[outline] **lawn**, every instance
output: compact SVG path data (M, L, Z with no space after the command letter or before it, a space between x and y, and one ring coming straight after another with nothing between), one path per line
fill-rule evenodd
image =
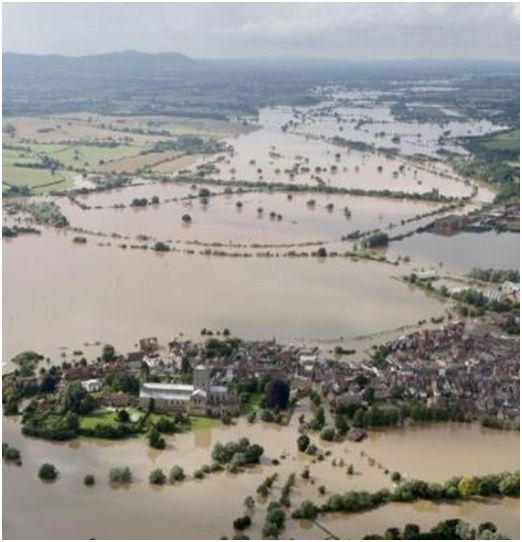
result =
M103 410L97 410L88 415L81 417L80 422L80 429L94 429L98 425L107 425L114 426L118 423L117 420L115 411Z
M181 424L179 427L183 432L214 427L221 425L221 421L219 419L203 416L189 416L191 423L190 425L186 424ZM148 418L147 421L149 427L158 422L160 418L169 417L168 413L163 415L155 413L151 413Z

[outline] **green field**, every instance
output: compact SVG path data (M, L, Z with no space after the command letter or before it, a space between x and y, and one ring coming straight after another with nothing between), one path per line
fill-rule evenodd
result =
M118 423L117 416L117 412L113 410L103 409L99 409L85 416L82 416L80 420L80 429L94 429L97 425L116 426ZM187 431L201 429L218 426L221 422L217 419L203 416L190 416L191 425L185 424L180 427L183 431ZM153 413L148 416L146 427L150 428L162 418L168 416ZM126 408L130 415L139 411L134 408Z
M59 161L66 168L70 167L75 169L84 168L91 170L95 170L99 165L126 157L138 155L142 149L141 147L129 145L119 145L115 147L107 147L77 144L68 146L56 144L36 144L31 146L34 155L45 155Z
M512 130L485 136L476 139L478 145L484 149L490 151L494 151L512 153L519 153L520 145L520 134L519 130Z
M73 185L72 174L66 171L58 171L53 174L47 169L31 168L14 166L4 162L2 169L2 180L3 188L10 186L28 186L34 194L42 194L54 190L61 190L69 188Z

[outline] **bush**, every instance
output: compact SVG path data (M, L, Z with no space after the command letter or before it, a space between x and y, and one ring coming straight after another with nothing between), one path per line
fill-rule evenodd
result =
M47 481L52 481L56 479L58 475L58 472L55 466L49 463L44 463L40 468L38 473L39 479Z
M183 470L180 466L174 465L171 469L169 473L169 480L171 483L178 482L184 480L185 476L185 474Z
M396 483L400 483L401 479L401 474L398 472L396 471L392 473L391 478L392 482Z
M87 474L84 479L84 485L89 486L91 486L95 484L95 479L94 475L90 474Z
M3 454L5 460L9 462L13 462L17 463L21 462L21 456L20 451L16 448L7 446L4 453Z
M306 435L302 435L298 437L297 442L297 446L299 451L301 452L305 452L308 447L310 443L310 438Z
M305 499L301 504L292 514L292 518L297 519L310 519L312 520L316 518L319 512L319 508L310 501Z
M202 470L196 470L193 475L195 479L202 479L204 478L204 474Z
M160 433L156 428L152 428L149 434L149 447L162 450L166 447L166 443L164 438L162 437Z
M155 468L157 469L152 470L150 474L149 475L149 481L151 484L158 485L163 485L166 483L167 479L165 475L161 469L159 468Z
M326 427L321 431L320 436L323 440L328 441L330 442L334 440L335 436L335 429L332 427Z
M245 516L235 519L233 523L234 529L243 531L251 526L251 518L248 516Z
M114 484L128 484L132 482L132 475L131 471L129 467L115 467L110 470L109 475L109 481Z

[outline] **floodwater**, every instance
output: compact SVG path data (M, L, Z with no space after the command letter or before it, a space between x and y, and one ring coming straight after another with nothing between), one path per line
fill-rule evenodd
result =
M234 258L165 253L117 248L116 241L109 247L98 247L90 237L87 246L72 243L73 234L48 231L39 236L24 236L3 242L3 268L4 300L3 309L3 359L9 359L19 351L33 349L54 356L60 347L82 348L85 342L109 342L120 348L130 350L139 338L152 335L166 341L181 332L196 337L202 327L215 330L227 327L240 337L260 339L275 337L281 342L347 339L414 323L444 314L444 304L391 278L391 274L400 274L400 269L386 264L365 261L353 262L344 258Z
M417 234L391 244L388 250L388 257L393 258L396 254L409 255L414 263L433 265L443 264L443 269L464 273L468 273L474 267L504 269L520 269L520 234L511 232L500 233L492 232L473 233L464 232L451 236L443 236L430 233Z
M261 126L258 130L229 141L234 148L232 155L228 153L220 155L215 165L220 171L210 176L219 179L232 180L277 182L307 184L317 184L312 177L318 177L327 185L363 189L385 189L412 192L428 192L435 188L443 195L455 197L468 196L471 192L471 188L439 171L429 171L406 163L401 159L346 149L320 140L282 131L280 127L293 117L290 108L277 107L260 110L259 122ZM295 175L291 177L288 171L297 166ZM403 165L403 172L399 169Z
M149 450L143 438L119 442L83 439L65 443L54 443L21 436L16 420L4 419L3 440L21 449L23 467L3 465L4 503L4 537L13 539L26 538L62 539L67 538L152 539L156 538L213 539L233 534L232 521L244 513L243 501L247 495L255 496L255 490L264 478L278 472L278 477L269 500L278 498L283 484L293 471L297 476L297 483L290 496L294 507L307 498L322 503L333 492L391 487L391 481L383 469L398 470L405 474L412 464L423 479L443 481L453 475L517 470L519 448L518 433L484 430L477 425L445 424L419 427L409 436L409 430L378 432L362 443L325 443L317 439L321 448L330 452L324 461L313 463L310 457L296 451L298 416L302 413L309 416L309 404L299 404L288 427L258 422L249 425L243 418L234 426L219 426L168 437L166 451ZM456 506L422 503L386 506L365 514L344 516L334 515L321 517L319 521L344 538L358 538L369 531L383 531L386 527L411 521L429 526L444 518L459 515L466 519L494 520L502 532L513 535L518 531L518 501L506 500L489 504L469 502ZM266 451L261 465L237 475L225 473L211 474L201 481L195 481L191 476L194 470L210 462L211 447L218 441L225 442L244 436L262 445ZM175 464L181 465L190 478L183 483L158 489L147 484L148 473L158 466L166 472ZM107 476L111 466L128 465L133 472L136 482L126 489L114 489L109 486ZM53 462L61 473L56 483L44 484L36 476L38 466L45 461ZM249 536L259 539L267 502L256 498L256 509ZM285 538L326 538L303 528L302 523L289 520ZM83 486L83 478L88 472L95 475L98 484L91 488ZM306 465L310 468L311 480L303 480L300 475ZM345 467L353 463L355 475L347 476ZM327 495L319 496L319 485L325 485ZM333 459L344 462L344 467L331 465ZM31 521L27 520L26 510L31 510ZM368 460L369 456L377 460L372 466ZM272 460L278 458L280 465L273 465Z
M467 152L455 142L455 138L461 136L480 135L504 129L502 125L496 125L486 120L471 120L458 117L455 111L449 110L441 106L433 105L433 110L438 110L452 118L441 122L397 121L391 111L392 102L382 99L382 92L354 90L342 90L331 93L328 100L311 107L294 108L294 119L299 122L295 131L316 136L331 137L337 135L353 141L360 141L380 147L397 149L402 155L412 155L419 154L436 157L438 148L465 154ZM417 90L432 90L436 87L408 87L408 91ZM403 95L403 89L396 88L393 92L397 97ZM410 100L407 105L411 107L423 105ZM393 137L399 135L399 141Z
M60 200L61 208L72 226L92 231L99 231L133 237L142 235L161 240L197 240L203 242L238 243L260 243L264 244L332 241L357 230L387 229L390 224L397 225L402 221L437 209L439 205L429 202L308 193L286 194L278 192L249 192L241 194L221 195L209 198L207 203L202 203L199 198L181 201L171 201L175 197L185 197L196 194L188 187L155 183L148 186L132 187L114 194L96 195L93 202L89 197L86 202L92 206L103 206L103 208L84 210L65 199ZM150 199L151 194L157 195L163 203L143 208L129 207L122 209L111 208L118 200L128 205L134 197L145 197L145 189ZM184 224L180 218L187 213L193 218L190 225ZM348 218L345 214L345 207L352 213Z

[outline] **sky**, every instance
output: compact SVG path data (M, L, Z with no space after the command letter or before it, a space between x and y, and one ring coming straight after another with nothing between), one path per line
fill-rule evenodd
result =
M46 54L63 54L75 56L133 49L145 52L177 51L195 58L303 58L357 60L404 60L418 58L506 60L519 60L520 14L518 2L508 3L206 3L15 3L3 2L3 51Z

